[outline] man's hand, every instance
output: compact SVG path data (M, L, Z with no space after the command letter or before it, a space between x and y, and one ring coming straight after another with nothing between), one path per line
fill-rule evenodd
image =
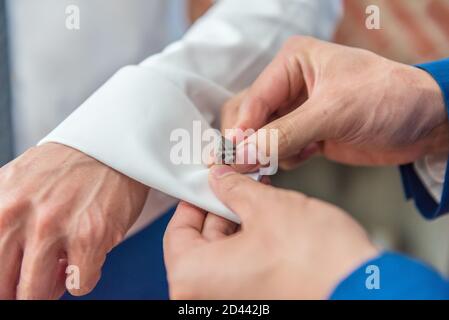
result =
M293 37L284 47L275 59L250 88L227 103L223 111L223 128L258 129L279 129L279 154L281 167L288 169L293 167L319 150L329 159L348 164L363 165L392 165L409 163L429 154L446 154L449 150L449 124L442 94L438 84L423 70L388 60L367 51L328 43L305 37ZM243 171L250 169L241 165ZM249 149L241 146L240 150Z
M94 288L101 274L101 269L107 253L121 241L140 213L149 189L76 150L57 144L46 144L32 149L0 170L0 299L52 299L59 298L65 290L65 269L67 264L78 266L80 273L80 288L69 290L74 295L85 295Z
M284 191L256 182L245 176L235 173L229 166L216 166L211 168L210 183L217 196L242 219L242 224L240 230L232 223L185 203L181 203L167 229L164 241L164 249L171 299L323 299L328 297L334 288L344 277L361 264L378 254L377 249L372 245L363 229L341 210L331 205L294 192Z

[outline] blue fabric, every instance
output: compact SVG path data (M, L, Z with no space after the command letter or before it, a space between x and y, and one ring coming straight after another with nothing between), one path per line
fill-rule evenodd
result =
M161 299L168 299L168 288L163 258L163 250L162 243L164 232L169 221L174 212L172 208L169 212L136 235L128 239L114 249L108 256L102 271L102 277L98 284L91 294L81 297L73 297L67 293L63 296L62 300L131 299Z
M449 282L445 281L437 272L421 262L395 253L384 253L378 257L364 264L340 283L333 293L330 298L334 300L408 300L412 299L425 300L438 300L449 299ZM373 274L369 266L375 266L379 271L379 285L378 289L368 289L366 284L368 277Z
M340 283L333 293L330 299L403 299L449 299L449 284L440 275L425 264L401 255L392 253L385 253L375 259L368 262L359 268ZM407 198L414 200L417 207L425 218L430 219L436 218L449 211L449 164L445 177L441 202L437 203L430 194L416 173L412 163L400 167L403 184ZM446 106L449 114L449 58L439 61L433 62L416 66L426 71L436 80L442 90ZM374 266L379 269L380 289L368 289L366 283L371 274L367 271L369 266Z
M416 173L412 164L402 166L400 168L402 179L406 194L408 199L414 199L416 206L425 218L429 219L433 219L449 212L449 163L447 168L441 201L438 203L434 200ZM442 90L446 106L449 114L449 58L443 60L420 65L416 66L428 72L436 81Z

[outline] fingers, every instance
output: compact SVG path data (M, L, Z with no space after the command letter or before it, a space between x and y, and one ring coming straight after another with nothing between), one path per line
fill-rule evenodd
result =
M237 146L236 151L236 164L232 166L239 172L251 172L260 167L275 167L279 161L302 154L303 152L310 153L310 150L303 150L310 145L316 145L317 143L326 139L330 136L329 115L326 114L326 108L322 108L316 103L314 98L311 98L302 106L289 114L266 125Z
M66 290L66 272L68 264L68 262L66 258L60 258L58 262L58 266L57 279L55 287L53 291L53 293L50 299L55 300L56 300L60 299L65 292Z
M271 210L271 201L275 192L273 188L264 184L257 182L246 176L238 174L230 166L213 166L210 171L209 180L211 187L217 196L227 207L241 218L243 224L249 221L255 213L262 214Z
M94 289L101 277L101 270L106 258L106 251L98 248L91 248L93 242L86 243L82 240L78 240L77 242L69 246L68 259L69 273L67 274L66 285L67 289L72 296L82 296L88 294Z
M31 244L25 248L20 275L20 280L17 289L17 299L22 300L45 300L52 299L55 295L55 289L59 286L58 281L60 281L59 272L60 270L58 261L59 261L60 248L59 244L49 243L40 243L35 245Z
M301 151L297 154L279 161L279 166L284 170L292 170L298 167L303 163L315 155L320 152L321 148L319 143L312 143L306 147Z
M16 287L19 281L20 271L22 256L21 250L18 244L8 246L8 243L5 241L1 241L0 248L0 260L1 264L0 281L0 300L12 300L16 299Z
M257 130L267 123L271 115L276 111L280 111L284 108L288 108L293 104L305 98L306 90L301 65L291 45L286 45L267 68L261 74L249 90L239 110L237 120L235 127L246 129L251 128Z
M238 226L234 223L226 219L211 213L208 213L203 226L202 234L205 239L209 241L214 241L225 238L230 235L234 234Z
M241 104L247 93L246 89L235 96L226 103L221 110L221 131L222 135L232 140L232 136L227 135L233 127L234 128L237 121L238 114Z
M204 240L201 233L202 231L206 215L206 211L196 208L196 207L185 202L180 202L177 209L168 226L164 238L164 252L166 260L178 254L191 247L197 243Z

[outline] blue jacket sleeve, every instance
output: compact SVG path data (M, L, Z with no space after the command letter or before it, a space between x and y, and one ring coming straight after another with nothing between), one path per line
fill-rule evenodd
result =
M444 280L438 273L423 263L401 255L393 253L385 253L368 262L359 268L340 283L334 291L330 298L334 300L406 300L412 299L423 300L444 300L449 299L449 283Z
M400 167L400 170L406 195L408 199L414 199L416 206L426 219L432 219L436 218L448 212L449 212L449 163L445 178L445 182L443 188L442 200L438 204L432 197L417 175L412 164L408 164ZM446 105L449 115L449 58L443 60L420 65L416 66L428 72L436 81L442 90Z

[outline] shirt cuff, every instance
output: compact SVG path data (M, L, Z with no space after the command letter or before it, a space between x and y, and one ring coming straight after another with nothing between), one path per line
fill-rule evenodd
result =
M430 194L436 202L440 202L443 192L444 181L448 158L446 155L429 155L419 160L414 163L414 168L418 176L423 183Z
M407 198L413 198L417 207L425 218L430 219L436 218L444 214L449 212L449 167L447 164L448 159L446 159L446 169L438 170L446 173L440 173L436 174L443 177L440 187L435 179L436 178L441 180L441 177L436 177L434 169L427 168L423 168L422 163L418 162L414 165L410 164L402 166L400 168L402 179ZM442 91L445 104L449 111L449 58L442 60L419 65L417 67L429 73L435 79Z
M331 295L330 299L335 300L408 300L412 299L425 300L438 300L449 299L449 283L437 272L430 267L421 262L399 254L386 252L361 266L340 283Z

